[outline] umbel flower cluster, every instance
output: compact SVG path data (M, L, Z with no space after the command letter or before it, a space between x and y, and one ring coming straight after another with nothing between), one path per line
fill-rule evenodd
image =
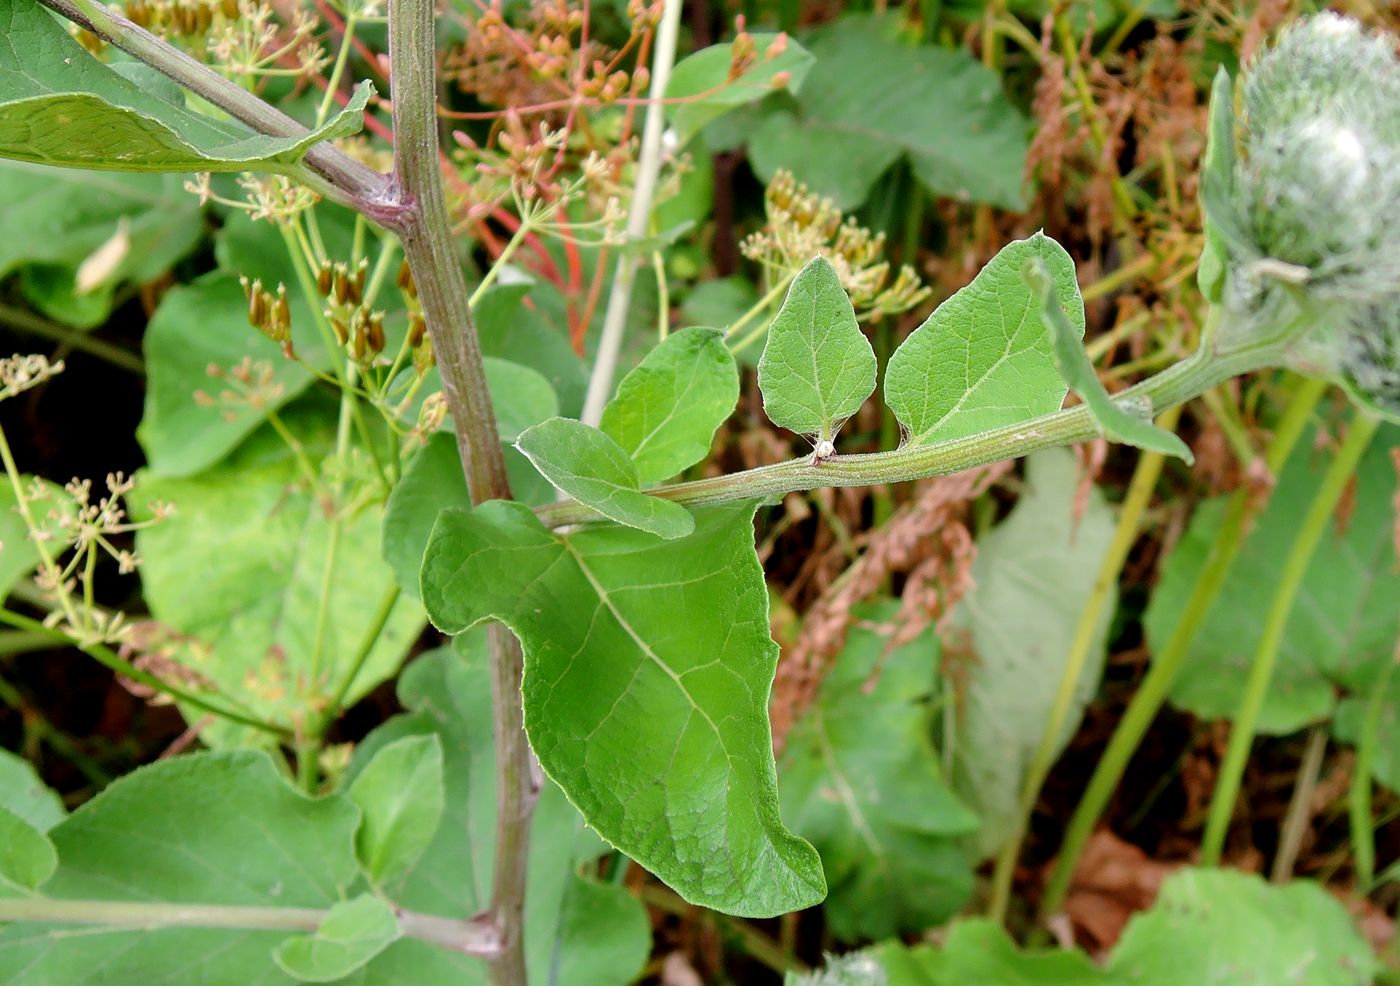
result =
M1335 376L1360 403L1390 419L1400 420L1400 63L1392 36L1367 34L1357 22L1328 12L1296 23L1251 68L1242 84L1243 148L1234 170L1234 216L1229 217L1230 274L1224 298L1238 326L1292 323L1301 331L1289 350L1289 361L1300 371Z

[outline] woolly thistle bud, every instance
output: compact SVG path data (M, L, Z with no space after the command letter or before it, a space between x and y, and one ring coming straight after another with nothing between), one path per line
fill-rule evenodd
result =
M1297 23L1286 31L1246 74L1243 89L1245 146L1236 170L1236 207L1243 212L1241 230L1254 257L1241 257L1245 274L1271 274L1269 266L1250 268L1253 260L1276 261L1299 268L1295 279L1313 300L1371 301L1400 287L1400 132L1400 67L1392 41L1365 34L1355 22L1327 13Z
M1356 306L1350 309L1337 334L1336 356L1338 373L1343 384L1356 401L1384 418L1400 423L1400 293L1387 304Z

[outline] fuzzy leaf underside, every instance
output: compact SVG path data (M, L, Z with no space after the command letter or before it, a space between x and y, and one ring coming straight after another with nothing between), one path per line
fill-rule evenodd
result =
M526 661L523 688L526 728L542 765L599 833L695 903L743 916L769 916L816 904L826 895L820 860L811 846L785 829L779 815L767 706L778 650L769 636L767 594L753 546L753 503L699 510L694 534L668 543L626 528L604 526L562 535L544 528L527 507L495 500L473 510L444 510L430 540L422 571L422 596L438 628L453 634L492 618L507 624L522 641Z

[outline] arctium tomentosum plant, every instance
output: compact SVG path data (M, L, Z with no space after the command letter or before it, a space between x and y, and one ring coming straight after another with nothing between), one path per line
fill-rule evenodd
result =
M1271 336L1284 343L1287 364L1303 372L1334 376L1362 405L1393 419L1400 415L1400 111L1400 69L1393 37L1366 34L1356 22L1329 12L1292 24L1244 75L1238 128L1242 136L1237 155L1233 153L1232 92L1226 84L1215 87L1212 161L1203 180L1213 263L1202 265L1220 280L1206 288L1224 307L1220 344L1228 347Z

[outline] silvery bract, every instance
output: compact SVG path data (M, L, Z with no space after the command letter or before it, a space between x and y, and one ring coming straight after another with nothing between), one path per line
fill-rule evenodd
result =
M1356 22L1329 12L1297 22L1246 73L1243 85L1243 146L1235 171L1236 216L1231 224L1243 235L1231 244L1230 275L1225 300L1232 312L1231 334L1243 336L1266 324L1293 323L1301 328L1288 357L1298 370L1337 376L1362 403L1390 417L1400 414L1397 356L1400 345L1400 68L1392 38L1367 34Z

